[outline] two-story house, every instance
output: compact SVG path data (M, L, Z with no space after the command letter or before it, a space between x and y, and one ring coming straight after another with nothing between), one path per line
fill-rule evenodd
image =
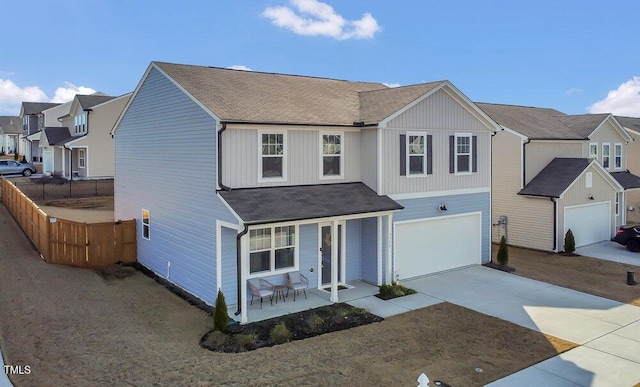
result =
M33 162L42 162L42 154L39 145L41 132L46 125L43 111L58 105L57 103L33 102L22 102L21 106L20 115L22 122L22 136L20 137L21 147L26 159Z
M477 103L481 108L503 128L493 137L493 162L492 209L493 225L492 240L497 243L504 234L509 244L535 249L555 252L564 250L564 238L569 228L574 233L577 247L610 239L618 226L625 223L624 198L625 186L627 162L627 144L633 139L611 114L567 115L553 109L493 104Z
M91 178L114 177L114 151L113 140L110 133L116 120L121 113L131 94L129 93L119 97L115 97L101 94L85 95L76 95L72 101L44 111L45 120L48 124L44 129L40 141L43 157L43 172L59 175L66 178Z
M640 176L640 118L634 117L629 117L615 116L616 120L625 128L634 141L627 145L627 169L633 176ZM630 189L626 191L627 220L627 224L634 225L640 224L640 182L631 179L630 183L635 183L636 189Z
M116 158L115 217L139 219L138 261L166 279L212 305L220 288L230 303L236 300L241 322L247 322L247 279L264 278L281 285L287 272L298 271L308 277L310 288L327 289L333 302L339 301L338 288L358 280L376 285L490 261L490 173L491 137L499 126L448 81L389 88L382 84L154 62L150 64L114 129Z
M14 116L0 116L0 155L13 155L17 152L20 152L19 147L19 137L22 132L21 122L20 117Z

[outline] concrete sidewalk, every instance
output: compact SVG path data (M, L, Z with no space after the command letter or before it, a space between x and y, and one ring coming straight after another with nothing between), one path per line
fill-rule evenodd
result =
M468 268L408 281L404 284L427 296L429 300L440 299L535 330L583 345L489 385L492 386L540 386L629 386L640 383L640 308L584 293L482 267Z
M1 350L0 351L0 367L3 369L0 369L0 387L13 387L13 386L8 377L4 371L4 362Z

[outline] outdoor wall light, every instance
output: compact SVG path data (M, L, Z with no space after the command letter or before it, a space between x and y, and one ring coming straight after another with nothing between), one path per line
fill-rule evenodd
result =
M438 206L439 211L446 211L448 210L444 202L442 203Z
M589 194L587 198L590 200L594 200L594 196L591 194Z

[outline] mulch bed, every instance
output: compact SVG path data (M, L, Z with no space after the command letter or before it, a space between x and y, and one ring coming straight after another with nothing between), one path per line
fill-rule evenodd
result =
M278 324L283 322L291 333L291 341L300 340L328 333L339 331L382 321L383 318L367 312L363 309L354 307L343 303L334 304L257 322L242 325L238 324L228 326L228 339L222 344L218 344L214 338L214 330L210 331L201 338L200 345L204 348L217 352L237 353L260 348L273 346L277 344L270 337L271 330ZM256 338L248 345L244 347L238 344L235 339L238 335L248 335L255 334Z
M487 262L489 263L484 263L483 266L494 269L510 273L517 271L514 267L506 265L501 265L497 263L491 262Z

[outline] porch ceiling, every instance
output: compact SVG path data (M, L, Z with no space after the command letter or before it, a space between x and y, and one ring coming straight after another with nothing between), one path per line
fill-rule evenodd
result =
M221 196L246 224L262 224L359 214L401 210L402 206L387 196L379 195L364 184L359 182L353 183L295 186L237 189L229 191L220 191Z

